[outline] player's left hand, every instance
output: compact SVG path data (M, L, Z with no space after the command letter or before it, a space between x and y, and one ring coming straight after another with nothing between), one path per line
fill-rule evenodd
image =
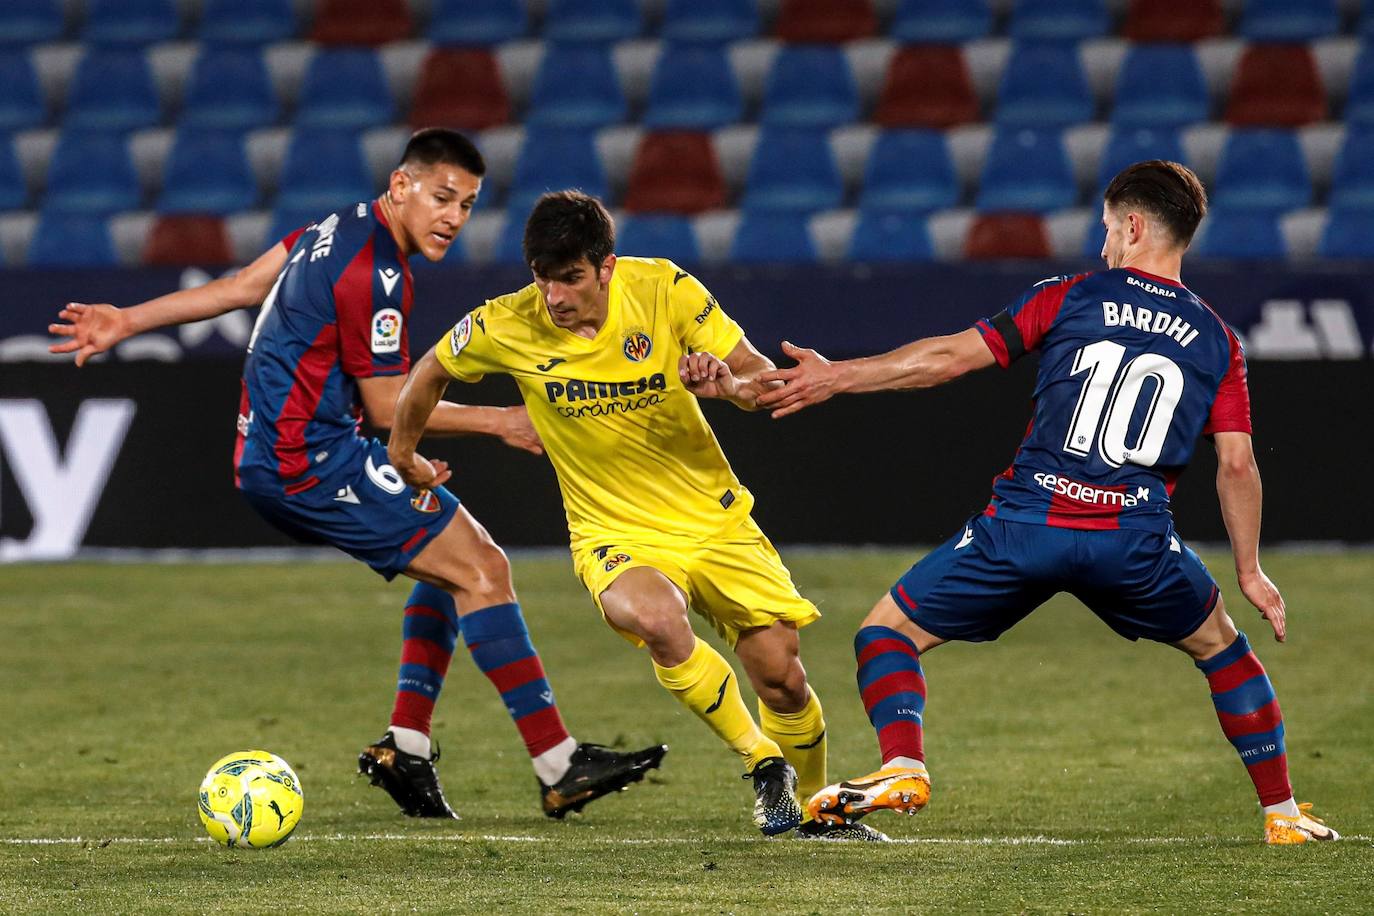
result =
M760 374L757 379L762 383L782 382L783 384L761 394L758 399L759 406L772 411L772 418L777 419L826 401L836 393L838 374L833 364L815 350L798 347L784 340L781 345L784 355L797 361L797 366L768 371Z
M396 471L407 484L415 488L428 490L441 486L451 478L452 472L447 462L437 459L432 461L416 453L412 453L409 459L389 455L390 462Z
M1238 575L1238 583L1247 600L1255 606L1272 627L1276 641L1283 643L1286 639L1286 606L1283 598L1277 587L1262 570L1257 569L1253 573Z
M740 384L727 363L707 352L696 352L679 357L679 375L686 389L698 397L707 398L733 398L738 395Z
M499 408L504 424L498 435L505 444L541 456L544 452L542 441L530 421L526 407L521 405L511 407Z

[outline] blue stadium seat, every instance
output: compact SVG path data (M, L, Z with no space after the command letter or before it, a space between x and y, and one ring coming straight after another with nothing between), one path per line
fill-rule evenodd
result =
M1210 99L1198 58L1192 47L1188 45L1142 43L1131 46L1119 73L1111 115L1114 124L1165 128L1182 126L1207 119L1210 111Z
M32 62L27 52L16 50L0 50L0 86L6 87L0 94L0 132L7 132L41 125L46 118L46 109Z
M1092 120L1096 104L1089 92L1077 45L1060 43L1038 43L1014 45L1001 80L995 117L999 125L1038 127L1062 126Z
M1097 187L1102 190L1120 171L1137 162L1159 159L1184 163L1184 153L1178 132L1170 129L1155 129L1144 127L1115 127L1105 147L1099 165L1097 180ZM1095 200L1091 202L1096 207L1100 202Z
M92 48L79 61L68 96L63 123L66 127L101 130L128 130L152 126L159 122L160 105L146 57L141 51Z
M180 33L180 16L173 0L88 0L85 23L81 36L84 41L105 44L134 44L141 45L173 39Z
M538 127L597 128L625 120L627 111L625 99L608 48L596 45L548 46L531 90L529 111L526 116L526 123Z
M1240 36L1256 42L1306 42L1336 34L1340 26L1340 13L1336 0L1247 0L1238 29Z
M760 132L748 173L742 205L746 211L787 211L802 213L840 206L843 198L843 186L826 132L764 127Z
M164 172L163 188L157 204L159 210L165 213L191 213L224 214L251 208L258 200L258 189L248 163L241 134L234 132L217 132L183 128L176 136Z
M775 59L765 91L761 121L766 126L829 128L857 120L859 112L857 88L848 60L840 47L819 45L784 45Z
M198 36L202 41L220 43L241 43L262 44L290 39L297 33L298 25L291 0L207 0L198 30Z
M516 0L439 0L429 24L427 35L430 41L440 45L461 46L491 46L523 37L528 29L527 15L523 4Z
M48 171L43 204L46 209L65 212L103 214L138 208L142 196L125 137L120 134L67 129L59 137Z
M585 131L546 129L528 131L517 161L507 204L507 212L523 223L538 197L547 191L577 188L603 199L607 196L607 179L591 134Z
M1356 61L1344 111L1344 117L1348 124L1374 125L1374 44L1366 43ZM1374 12L1371 13L1367 21L1374 22ZM1370 37L1374 39L1374 29L1371 29ZM1374 4L1369 7L1374 11Z
M377 193L365 164L358 136L355 132L346 131L297 129L291 140L278 184L279 190L275 203L277 209L313 212L312 219L354 203L372 198Z
M1052 129L1002 128L995 134L983 169L976 201L977 208L986 211L1012 211L1045 212L1073 206L1078 196L1071 166L1060 131Z
M1329 212L1327 222L1318 245L1318 255L1329 258L1350 258L1369 259L1374 258L1374 209L1349 210L1334 207Z
M865 211L861 210L848 250L848 258L853 261L924 261L934 258L933 248L925 217L921 214Z
M1084 239L1082 254L1085 259L1101 261L1101 253L1105 240L1106 231L1101 219L1099 212L1094 211Z
M61 0L8 0L0 8L0 45L26 45L43 42L55 41L61 38L65 30L65 25Z
M723 48L707 45L669 46L660 55L653 71L643 123L645 127L656 130L669 129L709 130L739 121L743 114L743 103L738 84Z
M625 217L617 229L617 254L642 257L665 258L684 264L694 264L700 261L700 251L690 219L679 216L640 216Z
M1221 209L1278 212L1308 205L1312 197L1312 186L1306 163L1295 131L1279 129L1233 129L1223 147L1211 196L1212 204Z
M261 50L253 47L231 48L207 48L199 55L194 65L183 101L179 123L183 126L231 130L246 130L270 125L278 119L280 109Z
M1239 212L1218 208L1211 211L1194 247L1197 256L1205 258L1264 259L1276 259L1286 257L1287 251L1277 216L1273 213L1253 211Z
M543 36L551 42L595 42L610 43L637 37L642 31L642 15L638 3L633 0L550 0L544 23Z
M27 188L12 141L8 136L0 134L0 210L18 209L26 205L28 198Z
M888 31L889 37L905 44L959 44L986 36L991 29L992 17L986 0L902 0Z
M528 267L524 259L523 244L524 223L529 211L517 212L507 210L507 217L491 259L495 264L507 264Z
M742 216L730 248L729 257L731 261L741 263L815 262L817 254L806 220L790 215L774 213L746 213Z
M960 191L944 132L931 130L890 130L879 135L868 157L859 203L860 208L920 212L954 206L959 201Z
M1349 126L1334 165L1329 201L1330 207L1348 210L1361 210L1374 212L1374 125Z
M31 266L58 267L106 267L119 265L105 217L88 214L45 211L40 214L34 234L30 241L26 261Z
M668 0L660 32L662 39L671 42L697 42L721 44L755 36L759 29L759 15L755 0Z
M1101 0L1018 0L1013 9L1009 31L1010 36L1016 40L1045 41L1076 41L1104 35L1108 30L1109 18L1106 6Z
M396 104L382 70L380 60L375 51L369 48L326 48L319 51L310 62L305 75L299 103L294 120L299 127L335 129L359 129L387 124L396 117Z

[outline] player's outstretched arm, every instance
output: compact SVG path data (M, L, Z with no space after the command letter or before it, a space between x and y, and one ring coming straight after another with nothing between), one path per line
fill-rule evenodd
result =
M278 243L249 265L232 276L219 278L194 289L182 290L122 309L109 304L68 303L58 314L62 321L48 325L49 333L66 339L50 345L50 353L76 353L75 363L79 368L92 356L106 351L123 340L152 329L211 318L235 309L256 306L265 299L286 261L286 247Z
M452 476L446 462L437 460L432 462L415 452L430 417L451 379L431 350L425 354L406 378L395 401L387 447L389 461L406 483L419 488L429 488L441 485ZM374 380L359 380L366 400L366 388L361 383Z
M424 423L423 436L492 435L509 445L536 454L543 454L542 442L533 427L524 406L503 407L464 405L440 399ZM366 419L373 428L384 431L393 428L396 407L407 377L396 375L357 379Z
M679 363L679 375L685 387L698 397L728 399L742 409L751 411L759 409L758 396L777 384L762 382L759 378L762 374L775 368L771 360L762 354L744 337L739 342L723 360L705 352L698 352L681 356Z
M1282 642L1286 637L1286 610L1282 595L1260 566L1258 550L1262 515L1262 483L1254 457L1251 434L1242 432L1217 432L1213 438L1218 460L1216 484L1221 510L1232 548L1238 582L1243 594L1272 626L1276 640Z

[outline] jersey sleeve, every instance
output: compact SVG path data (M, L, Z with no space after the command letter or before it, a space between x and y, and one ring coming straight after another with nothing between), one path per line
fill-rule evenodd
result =
M1230 356L1227 370L1221 381L1204 428L1204 435L1210 436L1219 432L1242 432L1248 434L1252 432L1247 370L1243 347L1234 332L1227 326L1226 331L1230 346Z
M402 305L404 297L410 295L410 283L399 284L400 271L390 267L383 269L397 277L389 289L383 287L373 254L373 244L370 240L346 266L333 287L335 311L338 325L341 366L353 379L407 374L410 366L407 325ZM394 298L398 292L402 298Z
M483 308L478 308L463 317L435 346L434 353L440 364L451 377L464 382L477 382L488 373L502 370L492 339L488 334Z
M1039 282L1014 303L993 317L979 320L975 326L1000 366L1005 369L1027 352L1038 347L1058 314L1070 289L1086 275L1078 275L1071 277L1057 277Z
M669 290L669 310L675 332L687 352L707 352L723 360L745 336L741 326L727 315L716 300L700 281L668 261L672 273L671 286Z

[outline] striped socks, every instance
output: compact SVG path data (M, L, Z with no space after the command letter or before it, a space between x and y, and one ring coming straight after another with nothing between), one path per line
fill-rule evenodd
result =
M1263 667L1251 649L1245 635L1241 632L1230 646L1210 659L1196 663L1207 679L1222 730L1239 754L1256 788L1261 805L1267 808L1291 802L1293 794L1289 780L1281 712L1271 683Z
M459 625L454 601L446 591L424 583L417 583L411 593L404 611L402 655L390 728L400 750L426 758L430 756L430 731L434 704L442 688L455 646Z
M868 626L860 629L855 638L854 645L858 667L857 680L865 709L877 734L884 765L919 766L924 762L922 719L926 695L926 687L916 646L911 640L890 627Z

